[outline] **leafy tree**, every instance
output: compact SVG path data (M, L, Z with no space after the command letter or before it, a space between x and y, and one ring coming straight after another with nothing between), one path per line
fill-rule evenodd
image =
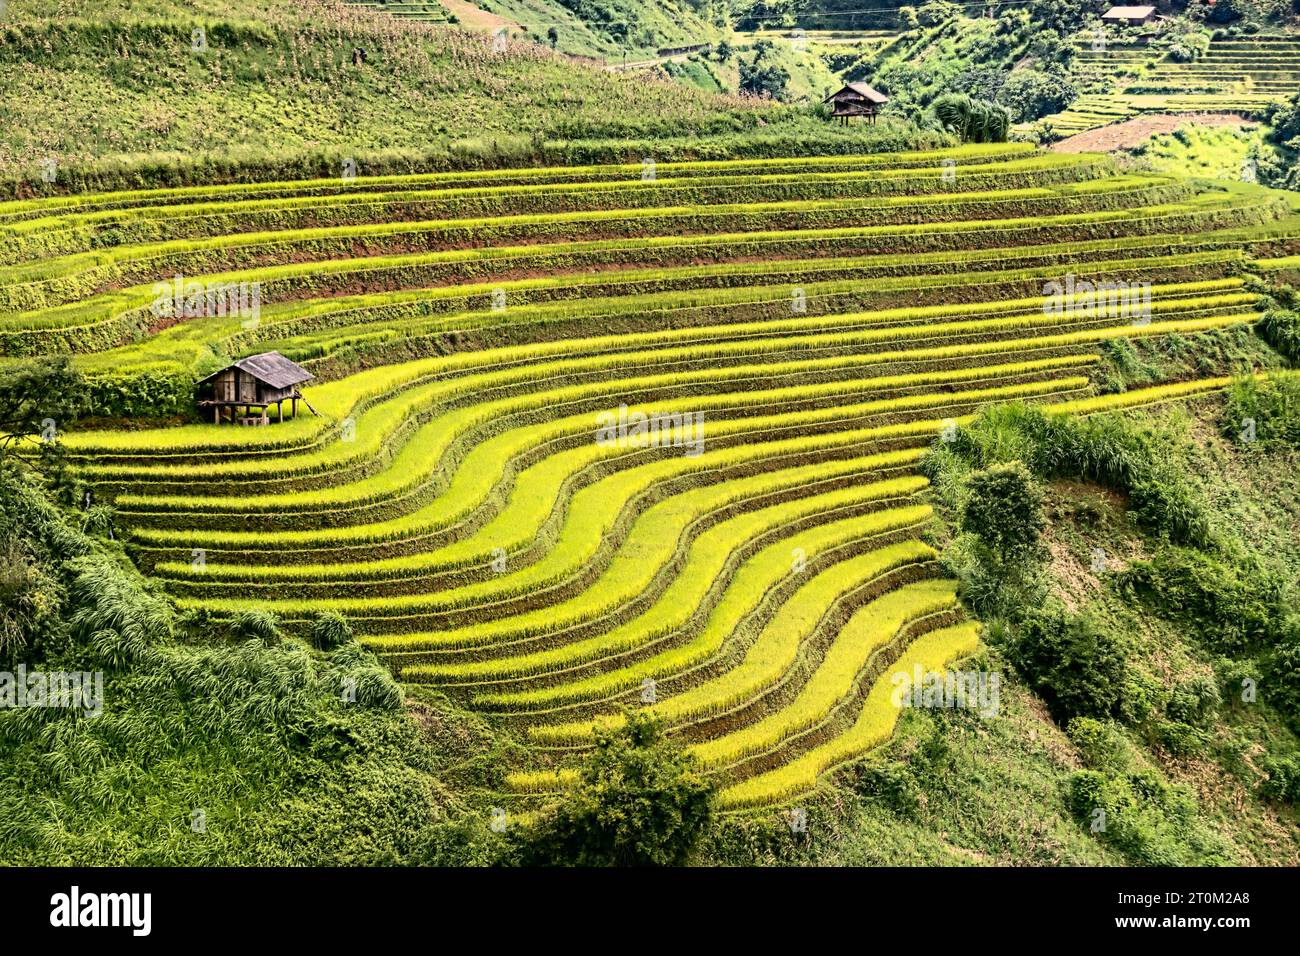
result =
M952 91L964 93L973 98L994 99L1008 78L1000 67L992 65L976 65L965 68L953 78L949 85Z
M776 64L763 64L763 55L760 51L755 57L751 63L741 61L739 65L739 91L752 96L780 99L785 96L790 77L788 70Z
M1063 37L1067 37L1079 31L1092 18L1100 16L1110 4L1107 0L1039 0L1034 9L1036 22L1046 29L1053 31Z
M972 474L968 483L969 495L962 510L961 521L962 529L975 534L991 548L1004 562L1018 559L1032 552L1036 547L1045 524L1042 489L1022 462L1013 462L992 466Z
M1126 668L1123 650L1114 635L1098 622L1086 615L1071 615L1056 601L1043 609L1031 612L1017 629L1011 648L1012 659L1058 721L1065 722L1076 716L1106 717L1118 714Z
M1213 6L1205 3L1194 3L1189 6L1189 14L1195 19L1199 19L1211 24L1222 25L1242 18L1249 10L1249 5L1242 0L1218 0Z
M524 838L518 849L518 861L526 865L681 865L687 863L713 815L713 787L699 771L693 758L663 736L658 720L641 712L630 712L625 726L617 731L598 732L594 752L584 768L580 784Z
M1268 139L1279 145L1286 145L1300 136L1300 94L1298 94L1287 103L1276 109L1270 119L1271 129L1268 134Z
M960 13L960 8L957 4L943 0L931 0L917 9L916 18L920 25L926 27L933 27L942 25L950 22L958 17Z
M87 411L88 393L86 382L64 356L23 362L7 368L0 368L0 454L16 441L44 433L48 436Z
M1063 75L1027 69L1011 72L996 94L996 100L1010 110L1012 122L1029 122L1063 110L1078 96L1077 91Z
M722 63L729 62L734 53L734 49L730 43L724 39L717 44L716 53L718 61Z
M1028 52L1041 64L1067 69L1073 64L1077 54L1077 48L1071 40L1049 29L1043 29L1033 35Z
M557 48L559 36L557 28L554 25L548 28L546 35L548 41L553 49Z

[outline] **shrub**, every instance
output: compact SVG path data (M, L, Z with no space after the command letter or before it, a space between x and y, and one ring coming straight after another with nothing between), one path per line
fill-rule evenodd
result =
M1262 768L1267 777L1259 784L1259 793L1261 797L1275 802L1294 804L1300 801L1300 761L1293 757L1267 757L1262 763Z
M960 136L964 142L1006 142L1011 123L1010 112L1003 106L989 101L974 99L964 94L950 94L937 97L931 107L932 114L944 128Z
M1126 669L1124 653L1117 639L1103 625L1086 615L1071 615L1058 603L1053 602L1044 609L1030 612L1017 629L1010 650L1013 661L1044 700L1055 718L1062 723L1076 716L1107 717L1118 713Z
M151 650L160 642L170 638L172 631L171 611L166 602L145 590L139 581L112 558L97 554L78 559L73 565L75 576L68 591L69 604L74 610L69 621L74 638L88 644L107 667L119 667L148 659Z
M1223 422L1224 433L1230 438L1241 441L1260 442L1266 445L1282 443L1300 447L1300 378L1289 374L1260 379L1253 376L1240 376L1234 380L1228 395L1228 401Z
M1209 736L1204 730L1179 721L1161 721L1156 725L1155 734L1157 742L1174 755L1186 757L1203 751L1209 741Z
M1284 635L1266 659L1264 691L1267 699L1287 716L1293 726L1300 726L1300 618L1291 615L1286 621Z
M983 620L994 622L1001 618L1017 620L1026 608L1038 605L1046 594L1046 577L1044 565L1038 561L1001 562L989 548L972 535L961 535L944 551L943 558L948 572L960 582L959 594L963 602L977 613Z
M595 750L582 771L582 782L524 838L518 849L518 860L526 865L552 864L587 865L680 865L688 862L713 816L713 787L698 771L692 758L664 737L656 719L633 711L618 731L598 731Z
M401 707L404 699L403 691L387 669L377 664L373 664L345 672L343 676L345 691L352 691L347 696L348 702L379 710L396 710Z
M859 793L902 815L910 815L918 809L920 803L907 764L896 761L863 764L858 768L856 788Z
M1150 560L1137 560L1117 575L1117 584L1121 589L1159 605L1164 613L1190 627L1212 646L1225 653L1237 653L1255 648L1267 641L1279 622L1286 589L1282 581L1262 568L1244 568L1194 549L1169 546L1162 548Z
M990 467L973 473L968 480L968 496L962 511L961 524L963 530L975 534L1005 561L1012 561L1030 554L1037 546L1045 524L1042 489L1022 462L1017 461Z
M1170 787L1152 772L1112 774L1086 769L1070 777L1069 805L1076 818L1099 838L1113 845L1137 863L1150 866L1171 866L1186 863L1194 858L1206 862L1224 862L1225 850L1213 844L1211 835L1199 832L1194 799L1185 789Z
M1069 477L1094 481L1127 493L1137 519L1175 541L1211 547L1217 540L1204 494L1189 480L1180 449L1171 435L1138 426L1118 413L1094 415L1085 418L1050 414L1016 402L985 409L972 424L958 432L951 451L977 466L1022 459L1033 473L1046 478Z
M1165 711L1172 720L1196 726L1205 726L1214 720L1222 703L1222 698L1216 681L1208 675L1197 675L1175 686Z
M1273 309L1266 312L1257 324L1256 328L1265 341L1279 353L1293 363L1300 362L1300 313L1284 309Z
M1130 747L1120 731L1112 723L1088 717L1075 717L1067 725L1067 735L1077 748L1084 763L1090 769L1112 773L1125 772L1132 764L1132 755Z

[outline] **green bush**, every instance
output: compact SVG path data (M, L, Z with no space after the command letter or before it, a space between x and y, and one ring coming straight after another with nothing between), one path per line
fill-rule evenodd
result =
M1280 628L1276 646L1265 658L1265 681L1263 688L1265 698L1284 713L1294 727L1300 727L1300 617L1292 615L1287 617Z
M1266 446L1277 444L1300 446L1300 376L1284 375L1269 377L1242 376L1235 378L1229 391L1227 405L1223 421L1223 430L1227 436L1237 441L1258 442Z
M1174 541L1211 548L1218 540L1210 518L1211 510L1202 492L1191 480L1180 449L1172 436L1134 422L1120 412L1082 417L1049 414L1018 402L984 409L971 425L958 431L950 452L978 467L1021 459L1033 473L1044 478L1077 478L1094 481L1129 494L1131 507L1138 520Z
M659 724L649 715L631 712L624 727L614 732L598 732L595 750L582 771L582 780L557 807L550 811L518 845L516 858L525 865L681 865L688 862L713 817L713 787L696 767L694 759L663 737Z
M914 814L919 807L920 801L908 765L898 761L872 762L861 764L857 773L856 789L859 793L904 816Z
M1038 545L1045 522L1042 490L1023 463L1017 461L993 466L973 473L967 481L968 493L961 515L962 530L975 534L1005 562L1020 559L1033 552Z
M1076 716L1107 717L1118 714L1126 669L1125 655L1119 641L1103 625L1086 615L1071 615L1058 602L1051 602L1044 609L1031 611L1014 631L1014 639L1009 649L1013 661L1047 705L1055 719L1063 723Z
M1204 730L1186 723L1175 721L1160 721L1155 728L1155 738L1158 744L1176 756L1187 757L1203 752L1209 741L1209 734Z
M1257 331L1276 351L1293 363L1300 362L1300 313L1285 309L1273 309L1266 311L1256 326Z
M930 112L943 128L960 136L964 142L1005 142L1011 125L1010 113L1005 106L985 100L973 99L967 95L950 93L939 97L931 104Z
M1169 546L1159 549L1151 559L1134 561L1117 576L1117 585L1124 591L1158 605L1165 615L1188 626L1214 648L1225 653L1238 653L1258 648L1269 642L1281 618L1286 599L1284 582L1263 568L1239 566L1194 549Z
M353 691L355 696L355 703L361 706L382 710L397 710L401 708L404 698L402 690L388 670L375 662L369 666L356 668L346 672L343 679L349 682L345 689ZM349 703L353 702L349 695Z
M73 638L89 646L97 659L110 669L148 660L152 649L172 636L170 607L164 600L146 591L118 561L104 555L95 554L76 559L70 566L75 575L68 590L68 601L76 609L68 620Z
M1110 774L1094 770L1084 770L1071 775L1069 786L1069 806L1076 819L1100 839L1114 846L1139 865L1154 866L1186 865L1194 860L1203 863L1227 863L1227 850L1209 833L1204 831L1197 818L1195 798L1185 789L1168 786L1153 772Z
M1262 763L1262 768L1266 775L1265 779L1259 784L1259 793L1263 798L1280 803L1295 804L1300 802L1300 761L1293 757L1267 757Z
M85 381L89 397L88 406L98 418L138 418L184 416L195 419L195 377L189 370L175 368L158 371L152 370L119 374L88 376Z
M1075 717L1067 724L1067 735L1077 748L1086 767L1109 773L1119 773L1127 771L1132 764L1132 749L1119 730L1113 723L1088 717Z
M1203 727L1213 722L1223 701L1217 682L1209 675L1196 675L1175 686L1166 708L1167 715L1174 721L1195 726Z

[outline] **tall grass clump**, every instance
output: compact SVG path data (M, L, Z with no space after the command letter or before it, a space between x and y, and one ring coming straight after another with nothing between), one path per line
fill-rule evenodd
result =
M60 707L0 708L0 857L13 864L84 865L376 864L428 858L443 809L432 752L401 709L402 693L386 670L355 643L323 656L294 641L270 646L260 639L195 646L177 642L188 622L176 618L167 602L152 592L113 544L86 536L45 494L39 473L0 463L0 547L20 563L5 572L4 669L23 663L29 671L98 671L101 711ZM270 635L272 620L242 621L246 638ZM197 643L213 636L198 632L182 635Z

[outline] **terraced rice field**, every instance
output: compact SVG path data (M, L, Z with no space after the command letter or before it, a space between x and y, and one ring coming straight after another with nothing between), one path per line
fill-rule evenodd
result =
M1204 57L1190 63L1179 63L1163 56L1162 51L1139 40L1095 46L1088 35L1080 37L1077 73L1085 81L1085 92L1067 110L1044 119L1056 135L1066 136L1147 113L1235 113L1253 117L1270 103L1289 99L1300 92L1300 36L1288 35L1215 39Z
M319 375L305 390L316 411L263 429L197 424L71 431L63 441L97 499L114 503L134 558L183 606L223 619L249 607L273 612L299 630L320 610L340 611L401 680L434 687L510 726L531 746L502 797L525 809L565 786L597 726L617 724L625 706L650 707L719 780L724 806L738 810L798 799L841 764L862 757L888 737L898 715L888 693L894 669L939 669L977 650L979 627L964 614L923 533L932 516L918 464L928 446L986 404L1021 399L1076 414L1183 398L1223 387L1222 378L1172 382L1133 393L1098 396L1092 375L1106 339L1183 335L1255 321L1259 311L1244 274L1300 253L1300 214L1278 195L1254 186L1195 187L1166 176L1121 174L1103 158L996 144L940 153L669 164L503 171L135 192L0 204L0 345L9 356L71 351L88 374L123 384L214 366L217 358L277 349ZM150 309L156 281L179 274L197 282L261 283L260 319L216 315L162 322ZM1111 309L1044 311L1044 286L1065 277L1151 284L1151 312L1134 318ZM622 436L601 430L641 414L658 425Z
M401 0L347 0L348 5L367 7L377 12L384 13L400 19L432 23L449 23L448 10L435 0L427 0L427 2L401 2Z

